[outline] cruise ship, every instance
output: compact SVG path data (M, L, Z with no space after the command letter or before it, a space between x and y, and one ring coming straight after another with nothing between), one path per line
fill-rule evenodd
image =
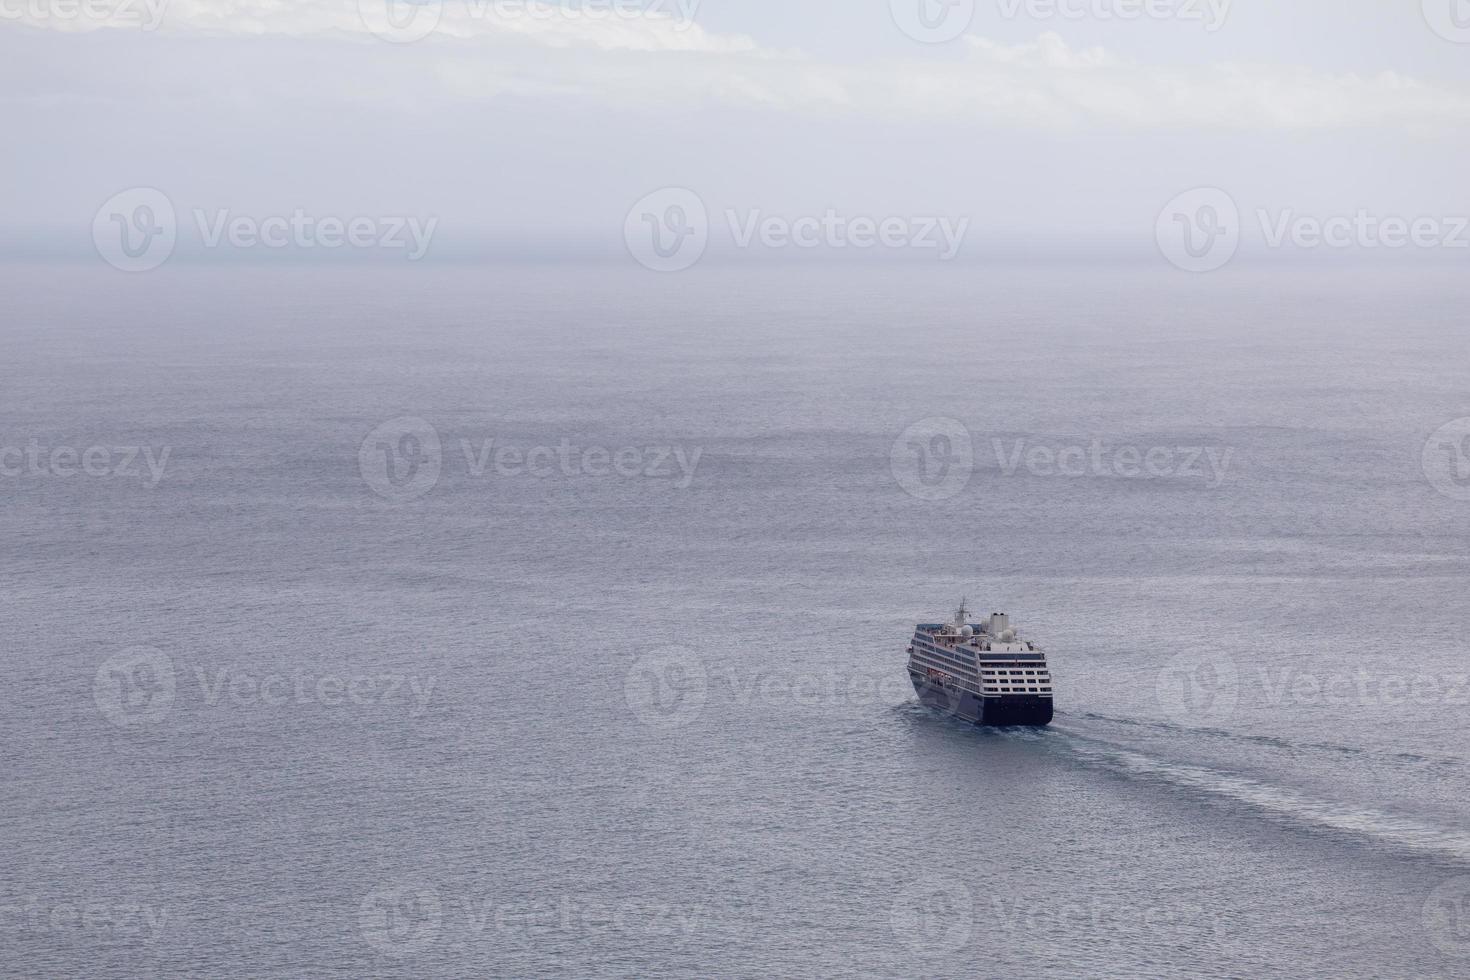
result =
M992 613L984 623L971 623L963 600L953 620L942 624L918 624L908 650L908 672L922 703L977 724L991 726L1046 726L1053 718L1052 679L1043 650L1020 638L1005 613Z

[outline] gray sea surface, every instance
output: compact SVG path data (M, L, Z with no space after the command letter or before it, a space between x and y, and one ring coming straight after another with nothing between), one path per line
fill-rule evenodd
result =
M135 277L88 267L7 268L0 291L0 608L8 680L1 688L0 972L12 976L884 976L888 977L1463 976L1470 971L1470 460L1452 423L1470 416L1470 286L1461 270L1315 266L1165 275L1155 266L713 267L670 277L598 265L396 268L175 265ZM1059 715L1048 730L979 731L918 706L903 667L913 624L945 619L964 596L973 611L1005 611L1052 661Z

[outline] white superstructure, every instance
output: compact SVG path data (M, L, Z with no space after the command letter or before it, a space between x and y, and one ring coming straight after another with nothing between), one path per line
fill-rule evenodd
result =
M1051 673L1042 649L1021 637L1006 613L994 613L980 623L971 623L964 601L953 618L944 624L918 624L909 647L909 672L921 696L935 689L951 700L953 712L983 720L988 715L1009 715L1009 708L1036 707L1050 720L1053 689Z

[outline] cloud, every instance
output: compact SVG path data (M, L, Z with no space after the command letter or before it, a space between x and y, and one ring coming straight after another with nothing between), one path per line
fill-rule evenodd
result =
M970 58L955 68L925 71L898 92L899 104L912 105L921 94L935 101L938 112L1013 117L1020 108L1045 125L1100 124L1118 127L1163 127L1313 129L1470 119L1470 91L1434 87L1389 71L1366 77L1355 74L1324 74L1300 67L1234 63L1181 67L1148 66L1120 58L1098 48L1075 50L1056 34L1047 33L1033 43L1007 46L974 36L966 37Z
M715 34L693 22L699 0L657 0L640 11L612 12L613 0L590 0L596 12L571 10L538 0L452 0L405 9L430 18L431 32L416 44L389 45L382 39L384 0L267 0L170 0L158 32L166 45L220 37L322 43L322 74L331 73L333 45L377 45L391 77L353 89L357 98L420 98L469 102L511 96L589 101L637 111L718 106L881 122L927 120L1057 130L1096 128L1291 131L1403 126L1431 128L1470 122L1470 93L1462 86L1435 85L1390 71L1368 75L1326 73L1303 67L1248 63L1150 66L1099 48L1074 48L1054 32L1017 45L966 35L958 58L918 57L853 65L826 63L799 53L762 47L747 36ZM21 21L35 27L69 30L125 25L117 19L60 21L27 4ZM164 0L104 0L137 8ZM318 99L343 94L341 86L317 90ZM403 64L414 65L405 89Z
M424 36L472 41L526 39L548 47L658 52L681 51L748 51L757 46L745 35L711 35L693 20L701 0L591 0L576 8L545 0L334 0L9 0L0 18L32 27L67 32L86 32L108 29L136 30L142 23L162 34L206 37L319 38L380 43L400 25L400 41L416 37L415 26L422 26Z

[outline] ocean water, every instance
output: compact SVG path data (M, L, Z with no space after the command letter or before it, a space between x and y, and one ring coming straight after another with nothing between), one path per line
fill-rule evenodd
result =
M1470 490L1467 298L1462 272L1401 268L1238 268L1203 277L1063 264L1050 267L707 269L669 277L592 267L168 267L138 277L67 266L6 271L0 345L0 584L8 682L1 689L0 972L16 976L1463 976L1470 971ZM917 706L902 665L914 622L945 619L963 595L980 612L1004 611L1050 653L1059 715L1046 731L978 731Z

